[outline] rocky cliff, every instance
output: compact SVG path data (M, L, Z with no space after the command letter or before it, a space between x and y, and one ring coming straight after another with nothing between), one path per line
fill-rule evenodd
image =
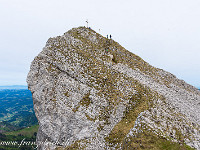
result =
M161 69L156 68L150 65L142 59L124 48L112 39L108 39L90 29L83 27L71 29L63 35L51 38L47 41L46 45L37 57L32 62L27 79L28 86L32 93L35 112L39 122L39 128L37 136L38 149L47 149L51 150L56 149L89 149L93 150L116 149L189 149L195 148L200 150L200 93L197 89L181 80L177 79L174 75Z

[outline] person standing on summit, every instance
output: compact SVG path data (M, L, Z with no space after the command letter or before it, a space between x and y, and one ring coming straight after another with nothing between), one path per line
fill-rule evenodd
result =
M110 40L112 37L110 33L110 35Z

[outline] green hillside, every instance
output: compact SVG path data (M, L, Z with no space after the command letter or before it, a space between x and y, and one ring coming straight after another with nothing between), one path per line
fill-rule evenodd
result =
M30 138L36 135L39 125L33 125L35 126L28 127L17 131L7 132L6 131L5 135L14 135L15 136L20 135L25 136Z
M36 146L36 142L35 144L36 138L36 136L39 125L33 125L35 126L28 127L20 130L9 132L3 133L5 134L0 133L0 150L33 150Z

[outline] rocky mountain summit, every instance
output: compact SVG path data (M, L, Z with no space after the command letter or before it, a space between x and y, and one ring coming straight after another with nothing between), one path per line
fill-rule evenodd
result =
M35 112L39 122L39 128L37 136L38 150L46 149L50 150L73 149L102 150L107 149L194 149L200 149L200 91L182 80L178 79L170 73L152 66L139 57L124 48L112 39L108 39L97 33L91 29L83 27L71 29L63 35L48 39L46 45L37 57L32 62L27 79L28 86L32 93Z

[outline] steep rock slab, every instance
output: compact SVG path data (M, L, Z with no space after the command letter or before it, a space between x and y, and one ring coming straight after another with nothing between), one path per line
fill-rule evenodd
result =
M79 27L66 32L64 35L49 39L42 51L33 61L27 79L28 86L33 95L34 109L39 122L39 128L37 136L38 149L71 149L75 148L82 149L129 149L150 148L162 149L167 146L178 149L183 148L189 149L188 145L200 150L200 93L197 89L181 80L178 79L173 75L163 70L153 67L139 57L126 50L115 41L104 37L92 30L84 27Z

